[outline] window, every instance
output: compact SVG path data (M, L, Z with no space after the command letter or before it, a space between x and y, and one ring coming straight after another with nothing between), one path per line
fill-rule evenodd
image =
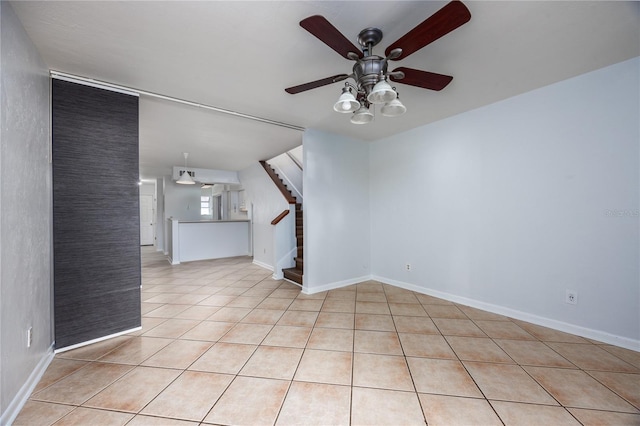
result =
M211 216L212 212L211 211L211 197L207 196L201 196L201 216Z

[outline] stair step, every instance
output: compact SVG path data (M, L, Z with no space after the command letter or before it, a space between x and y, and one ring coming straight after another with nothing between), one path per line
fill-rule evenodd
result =
M271 179L281 192L287 201L291 204L297 203L296 198L292 195L290 190L287 189L283 183L283 180L279 178L274 168L264 161L260 161L260 163Z
M302 284L302 280L303 274L302 270L295 268L286 268L288 269L283 269L283 273L285 278L290 280L299 284Z
M295 268L301 270L303 270L303 267L304 263L303 258L296 257L295 259L294 257L295 263Z

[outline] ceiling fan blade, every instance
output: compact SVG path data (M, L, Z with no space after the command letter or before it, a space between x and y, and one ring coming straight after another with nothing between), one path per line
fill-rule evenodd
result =
M392 81L431 90L440 91L452 81L453 77L451 76L434 73L405 67L400 67L392 71L395 73L399 71L404 73L404 78L400 79L391 75L390 78Z
M295 94L337 82L344 80L350 76L346 74L341 74L330 77L322 79L292 87L286 88L285 91L290 94Z
M394 48L402 48L402 53L396 60L402 59L421 49L436 40L445 35L469 21L472 16L466 6L458 0L453 0L435 13L388 47L384 52L388 56Z
M345 58L350 59L348 55L351 52L356 53L360 59L364 56L361 50L354 45L324 17L320 15L315 15L300 21L300 26L305 29L321 41Z

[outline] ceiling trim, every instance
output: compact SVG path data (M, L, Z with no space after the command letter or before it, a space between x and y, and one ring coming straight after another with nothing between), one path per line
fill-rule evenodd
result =
M292 129L292 130L305 131L304 127L298 126L261 117L226 109L210 105L198 103L187 100L138 89L80 76L53 70L50 70L50 76L54 78L81 83L93 86L135 95L142 95L156 98L204 109L211 110L217 112L267 124Z

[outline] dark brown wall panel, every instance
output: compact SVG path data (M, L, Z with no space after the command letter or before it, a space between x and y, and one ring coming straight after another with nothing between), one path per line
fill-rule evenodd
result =
M140 294L141 272L139 238L138 149L138 97L61 80L53 79L52 84L53 200L54 244L54 307L56 348L62 348L137 327L141 325Z

